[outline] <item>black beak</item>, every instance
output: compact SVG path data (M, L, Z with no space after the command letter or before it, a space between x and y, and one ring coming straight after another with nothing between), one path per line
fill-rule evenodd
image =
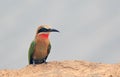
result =
M48 29L48 32L60 32L58 30L54 29Z

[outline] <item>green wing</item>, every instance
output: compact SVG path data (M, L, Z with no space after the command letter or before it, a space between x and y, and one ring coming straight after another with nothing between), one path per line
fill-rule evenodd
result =
M32 42L29 49L28 56L28 60L29 64L33 64L33 60L32 56L35 48L35 41L32 41Z
M51 49L51 45L50 42L48 48L47 53L49 54Z

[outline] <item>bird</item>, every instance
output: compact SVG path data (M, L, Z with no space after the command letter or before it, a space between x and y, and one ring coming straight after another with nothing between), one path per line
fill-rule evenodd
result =
M38 26L34 40L31 42L28 53L28 60L29 64L40 64L45 63L46 64L47 63L46 60L50 52L51 48L50 39L49 41L49 36L51 32L58 32L60 31L56 29L52 29L51 26L47 25L42 25Z

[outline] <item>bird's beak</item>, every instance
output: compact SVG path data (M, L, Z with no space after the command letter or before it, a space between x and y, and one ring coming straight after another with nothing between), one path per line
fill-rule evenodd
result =
M58 30L54 29L49 29L48 32L60 32Z

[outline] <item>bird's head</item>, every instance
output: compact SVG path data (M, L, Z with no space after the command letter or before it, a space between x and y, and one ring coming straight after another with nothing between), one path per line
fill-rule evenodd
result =
M36 35L41 38L48 38L48 37L51 31L52 32L60 32L58 30L50 28L52 27L48 25L42 25L40 26L39 26L37 30Z

